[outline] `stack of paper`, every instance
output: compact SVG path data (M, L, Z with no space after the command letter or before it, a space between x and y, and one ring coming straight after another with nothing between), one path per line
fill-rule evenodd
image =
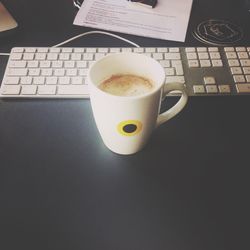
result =
M152 9L143 7L137 7L126 0L85 0L82 5L74 21L74 24L84 26L111 31L119 32L136 35L161 39L179 41L184 43L193 0L158 0L156 7Z

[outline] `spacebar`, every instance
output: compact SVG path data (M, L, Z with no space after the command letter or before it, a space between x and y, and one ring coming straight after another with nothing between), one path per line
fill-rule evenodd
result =
M57 90L57 94L60 95L87 95L88 93L88 86L86 85L61 85L59 86L58 86Z

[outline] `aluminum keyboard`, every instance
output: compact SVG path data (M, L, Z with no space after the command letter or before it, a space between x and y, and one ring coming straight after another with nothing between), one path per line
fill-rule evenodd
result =
M175 47L171 48L167 47L139 48L71 48L67 47L63 48L27 47L17 47L12 49L7 65L0 89L0 97L5 98L88 98L88 87L86 83L86 78L90 65L95 61L110 53L125 52L131 52L142 53L152 57L159 61L165 70L166 76L166 83L171 82L179 82L186 85L189 96L240 95L250 95L250 47ZM171 93L174 95L179 93Z

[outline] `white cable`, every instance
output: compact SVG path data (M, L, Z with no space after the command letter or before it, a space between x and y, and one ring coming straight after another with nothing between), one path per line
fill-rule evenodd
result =
M0 53L0 56L9 56L11 54L9 53Z
M122 37L108 32L100 31L88 31L90 32L86 32L73 37L65 41L51 47L58 47L74 40L83 36L89 35L92 34L102 34L117 38L118 39L119 39L128 43L136 47L140 47L139 45L129 40Z

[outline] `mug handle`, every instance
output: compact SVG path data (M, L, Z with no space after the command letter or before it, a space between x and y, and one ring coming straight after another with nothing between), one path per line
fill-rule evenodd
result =
M166 96L166 95L172 91L174 91L178 90L182 92L182 96L181 97L175 105L168 110L159 115L158 116L156 124L156 128L157 127L164 123L175 116L176 115L183 109L187 102L188 98L188 96L186 92L186 88L184 84L180 83L166 83L163 90L163 100Z

